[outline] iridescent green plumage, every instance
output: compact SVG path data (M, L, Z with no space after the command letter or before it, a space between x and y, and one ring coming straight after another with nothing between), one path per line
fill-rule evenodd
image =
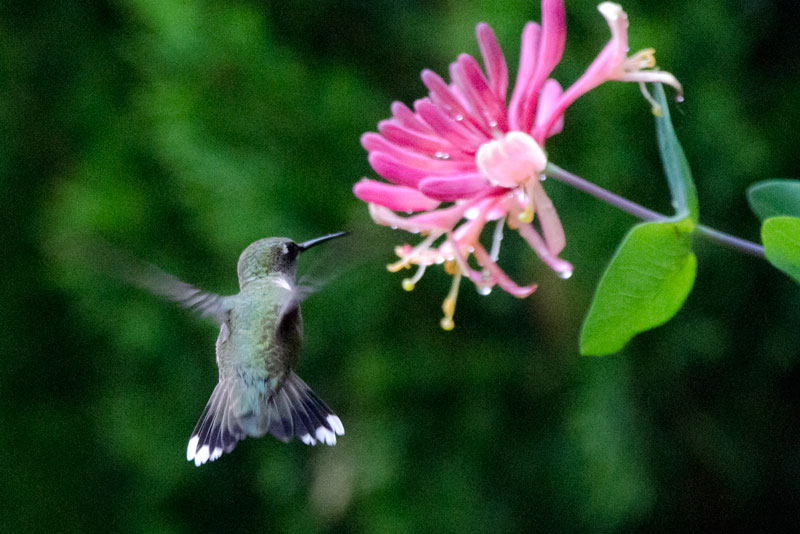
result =
M200 465L234 449L238 441L248 436L259 437L269 432L285 443L297 436L306 444L316 444L317 440L332 446L344 431L340 420L294 372L302 346L303 328L300 304L305 294L295 281L298 254L312 246L345 233L339 233L298 244L287 238L268 238L254 242L241 254L238 265L240 291L237 295L223 296L204 292L150 266L125 276L129 281L193 310L205 317L212 317L221 325L216 345L219 380L189 441L186 458Z

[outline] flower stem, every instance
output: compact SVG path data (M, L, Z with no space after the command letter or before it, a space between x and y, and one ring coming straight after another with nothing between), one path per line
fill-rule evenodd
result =
M640 219L648 221L667 221L669 217L649 209L613 193L559 167L552 163L548 162L545 172L547 176L587 193ZM757 257L765 258L764 250L761 245L724 233L699 223L696 227L697 233L715 242Z

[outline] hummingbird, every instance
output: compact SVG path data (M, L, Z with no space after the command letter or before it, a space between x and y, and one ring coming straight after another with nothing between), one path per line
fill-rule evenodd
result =
M199 466L232 451L241 439L269 434L286 443L296 437L309 446L320 442L332 446L345 431L341 421L295 372L303 340L303 326L300 304L309 291L296 282L297 261L300 254L318 244L346 235L348 232L338 232L299 243L283 237L270 237L253 242L240 255L237 272L240 290L238 294L223 296L201 290L150 265L131 268L129 259L125 277L131 283L174 302L204 317L213 318L220 326L215 349L220 378L189 439L186 458Z

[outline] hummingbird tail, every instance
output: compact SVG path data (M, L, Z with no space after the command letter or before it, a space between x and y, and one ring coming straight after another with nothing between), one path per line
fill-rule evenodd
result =
M238 442L246 437L247 433L238 420L232 413L232 404L231 400L233 389L228 381L220 381L215 388L189 440L187 451L187 460L194 460L196 466L200 466L207 461L212 461L233 450Z
M190 438L187 449L187 460L192 461L198 466L218 458L224 453L231 452L239 441L248 436L261 437L268 432L283 442L288 442L295 436L308 445L315 445L317 441L330 445L335 445L337 435L344 435L344 429L340 420L303 380L292 371L279 390L267 396L260 394L250 397L237 386L239 382L226 380L217 384Z
M311 389L298 375L291 371L280 390L269 398L267 402L267 416L269 420L269 432L281 441L288 442L295 436L307 445L315 445L318 441L331 446L336 444L336 435L344 435L344 429L340 419L332 411Z

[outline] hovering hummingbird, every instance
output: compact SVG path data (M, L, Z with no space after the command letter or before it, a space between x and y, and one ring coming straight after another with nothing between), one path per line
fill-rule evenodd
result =
M171 300L203 317L211 317L221 325L216 344L216 357L219 370L219 380L189 440L186 458L199 466L233 450L238 442L248 436L261 437L268 432L285 443L296 437L310 446L320 442L335 446L337 435L344 435L344 429L340 420L294 371L303 342L303 328L300 303L308 292L296 283L297 260L300 253L320 243L345 235L344 231L299 243L287 238L273 237L259 240L249 245L242 253L238 262L239 294L222 296L198 289L152 266L140 266L131 270L129 259L126 277L129 282Z

